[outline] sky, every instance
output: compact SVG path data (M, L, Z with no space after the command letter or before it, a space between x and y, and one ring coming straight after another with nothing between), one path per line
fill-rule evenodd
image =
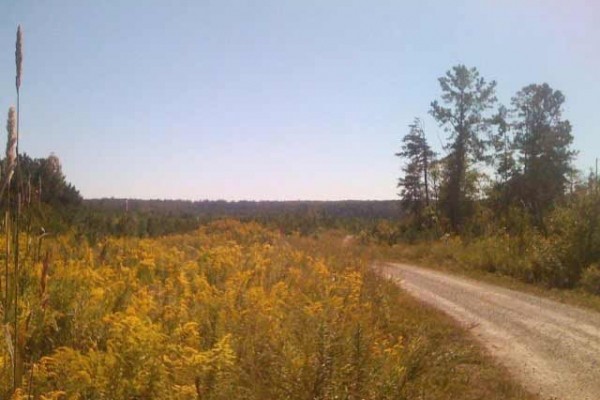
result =
M600 3L596 1L519 0L433 1L274 0L270 1L139 0L0 0L0 111L16 102L14 87L14 43L17 24L23 25L24 59L21 95L21 150L34 157L59 156L65 174L85 198L112 197L175 199L281 200L396 199L401 165L395 153L414 116L423 118L429 142L440 152L446 133L428 116L429 104L441 95L437 78L458 63L476 67L485 79L498 81L498 99L508 105L513 94L527 84L546 82L566 95L565 114L573 125L574 147L580 152L575 165L587 172L600 152L600 50Z

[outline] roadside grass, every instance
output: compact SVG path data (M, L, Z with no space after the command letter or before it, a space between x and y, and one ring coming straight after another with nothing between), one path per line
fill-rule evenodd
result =
M420 350L413 355L408 365L412 368L409 373L410 379L405 387L404 398L411 399L536 399L540 398L528 392L516 382L507 369L497 363L469 333L468 329L461 327L450 317L421 303L403 291L391 280L382 284L395 300L394 303L400 311L404 337L420 337ZM385 279L377 276L378 280Z
M470 333L468 329L461 326L449 316L422 303L400 288L394 281L378 275L372 268L373 263L380 254L380 250L374 245L362 245L356 241L344 240L344 235L339 232L325 232L314 238L309 239L297 237L288 239L294 248L302 249L327 260L327 264L354 264L358 260L365 276L363 294L370 301L385 315L389 330L400 334L406 347L406 356L403 362L406 368L405 381L397 398L406 399L540 399L537 395L530 393L517 382L506 368L498 364L493 358Z
M581 288L567 289L550 288L540 283L528 283L513 276L507 275L494 266L476 267L469 261L478 255L464 255L470 249L451 240L447 242L432 242L412 244L398 244L391 246L382 246L378 247L376 258L381 261L392 262L401 262L438 270L465 277L539 296L567 304L600 312L600 296L589 293Z

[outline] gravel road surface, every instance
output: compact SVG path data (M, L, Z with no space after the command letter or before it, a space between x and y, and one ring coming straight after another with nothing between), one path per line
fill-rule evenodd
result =
M382 274L395 280L407 291L421 300L447 313L469 329L499 361L507 367L524 386L545 398L554 398L564 400L600 400L600 313L584 310L532 295L440 272L403 264L387 263L378 266Z

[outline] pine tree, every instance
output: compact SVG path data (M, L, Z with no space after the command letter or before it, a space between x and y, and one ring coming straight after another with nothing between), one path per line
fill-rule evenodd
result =
M400 195L402 199L403 208L415 216L421 217L424 208L430 206L430 196L431 190L429 180L429 169L435 155L427 142L422 124L419 118L415 118L413 123L409 125L409 131L402 140L403 144L400 151L395 155L407 161L403 168L404 175L399 179L398 186L401 190Z
M489 120L484 113L496 103L495 91L496 81L488 83L480 76L476 68L468 68L463 65L457 65L447 72L444 77L438 78L442 91L441 100L447 106L442 106L437 100L431 103L430 113L449 135L448 139L445 176L442 198L444 208L454 231L459 231L467 213L470 199L469 186L473 184L467 179L470 166L484 158L485 142L481 136L489 127Z
M552 89L547 83L528 85L518 92L512 100L512 104L517 118L514 124L516 134L514 147L518 154L521 173L519 185L519 196L521 201L531 212L537 224L541 226L545 211L564 195L572 168L571 164L576 152L571 149L573 138L571 132L572 128L569 121L562 119L562 109L565 98L560 91Z
M490 141L493 152L489 158L490 163L494 169L495 177L495 181L492 185L490 192L492 203L495 203L495 208L507 213L511 202L513 199L513 191L511 187L511 181L517 173L517 168L514 156L514 133L509 119L510 115L509 109L502 105L498 108L498 112L491 118L491 124L494 128L494 132L490 136Z

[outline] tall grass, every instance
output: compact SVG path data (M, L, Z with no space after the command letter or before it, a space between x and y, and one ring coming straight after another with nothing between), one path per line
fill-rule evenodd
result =
M7 123L6 127L7 131L7 142L5 155L4 172L2 179L2 183L0 191L0 200L6 192L8 198L6 203L9 205L5 211L4 225L6 242L5 269L4 279L5 287L4 300L5 316L6 318L6 309L9 303L9 278L10 240L8 239L10 235L10 191L6 189L10 187L16 164L16 146L17 140L15 108L10 106L8 113Z
M15 49L15 53L16 75L15 82L17 97L16 130L16 159L15 172L17 187L17 197L15 205L14 245L14 332L15 350L13 380L14 391L20 386L22 371L22 350L19 346L19 329L18 325L19 313L19 294L20 264L19 240L21 211L22 191L20 179L19 156L20 98L20 91L22 76L22 64L23 60L22 45L22 32L20 24L17 30Z
M1 197L10 185L16 167L17 159L17 141L18 137L16 125L16 113L15 108L11 106L8 112L7 123L6 127L7 131L7 142L5 156L4 172L0 196Z

